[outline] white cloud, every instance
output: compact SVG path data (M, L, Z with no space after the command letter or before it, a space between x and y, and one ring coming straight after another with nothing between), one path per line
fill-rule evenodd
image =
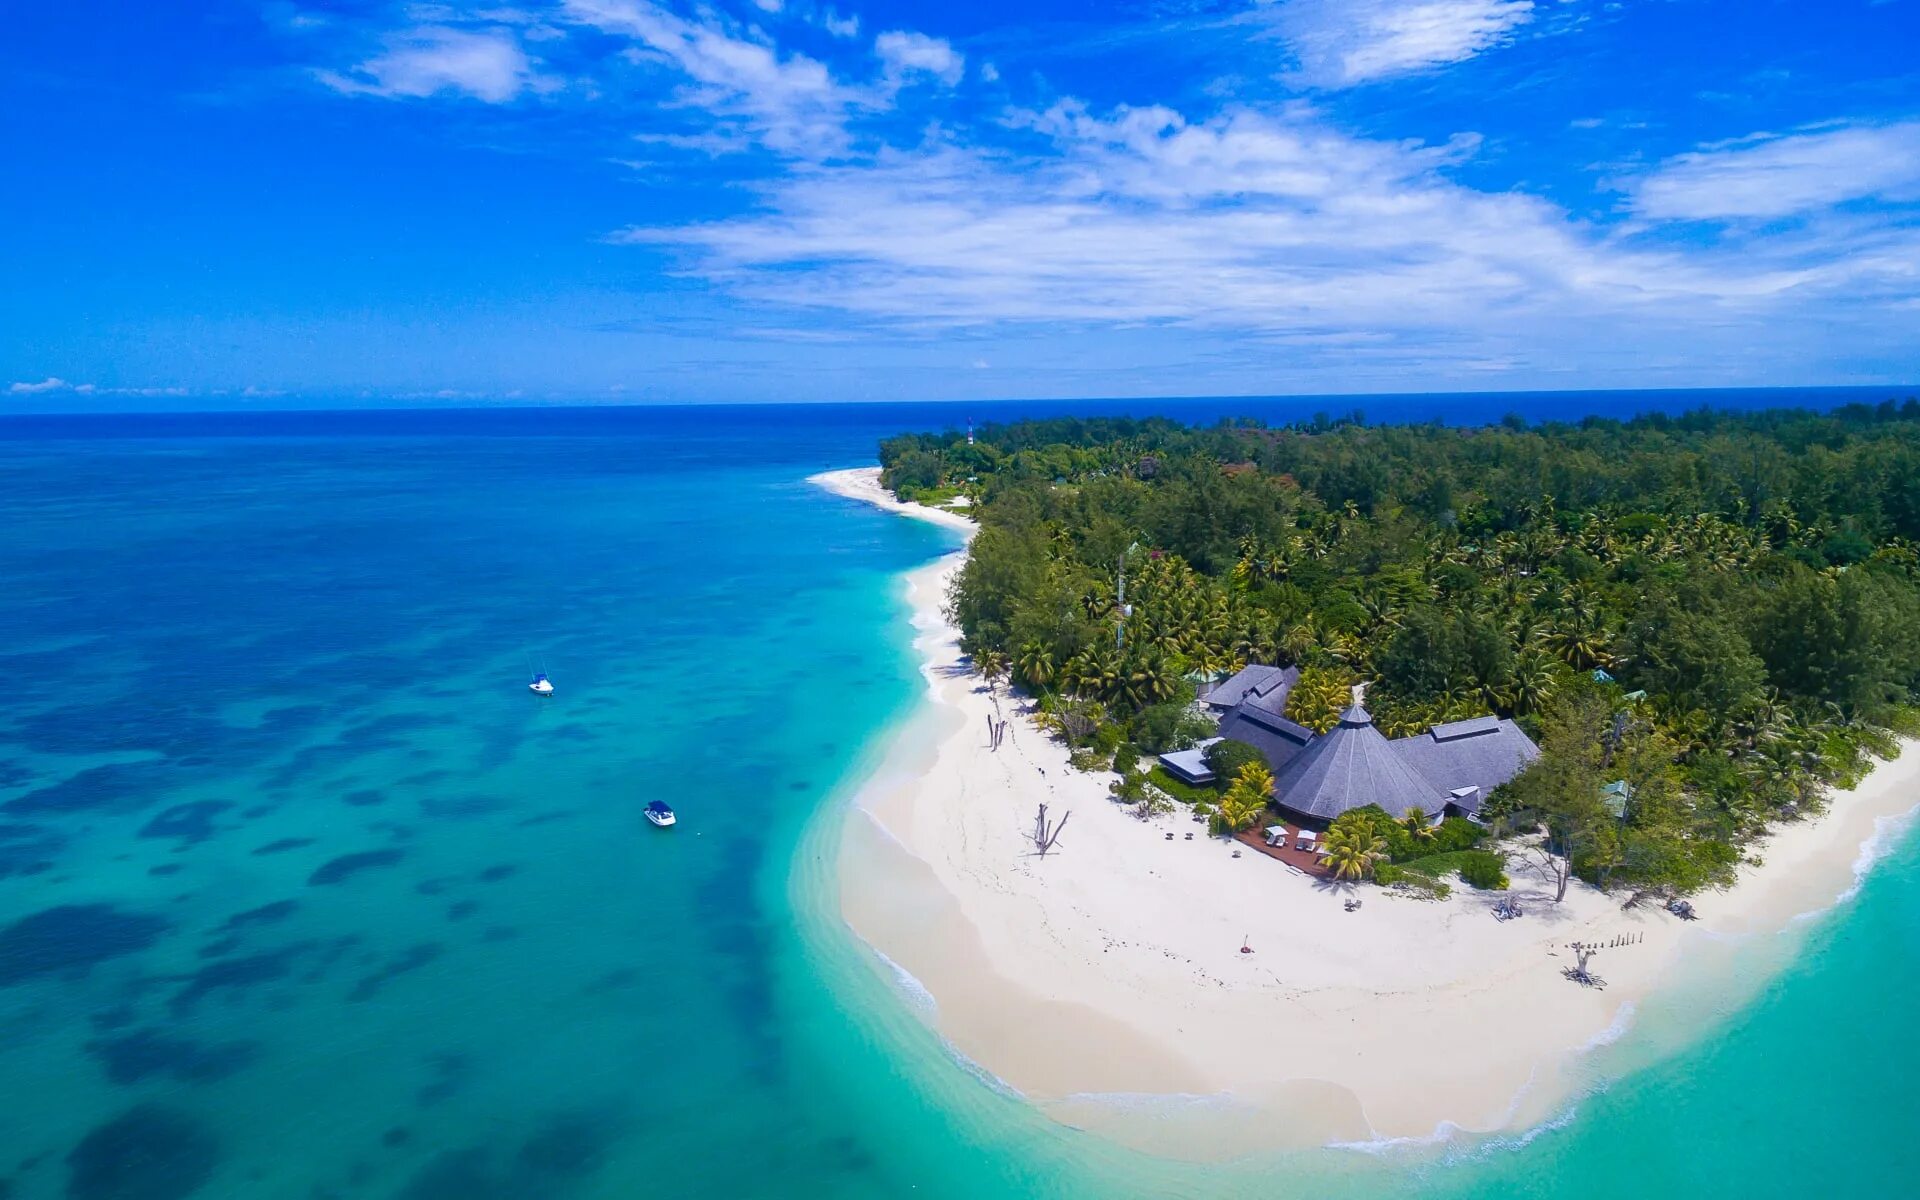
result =
M14 382L6 389L9 395L33 395L66 392L81 396L104 395L150 397L183 397L191 394L188 388L176 386L116 386L104 387L89 383L74 384L57 377L48 377L38 382Z
M71 390L73 386L62 379L50 376L38 382L15 381L9 386L8 392L15 395L38 394L59 391Z
M411 28L387 37L385 50L344 72L325 70L315 72L320 80L340 93L419 98L450 92L464 94L489 103L507 103L528 90L550 91L558 82L542 74L511 31L503 28L472 30L430 25Z
M821 9L820 24L830 33L837 37L850 39L859 35L860 21L856 14L841 15L831 8Z
M1006 322L1163 322L1258 331L1443 328L1472 323L1501 306L1635 304L1704 287L1697 273L1661 255L1604 250L1544 201L1520 195L1479 193L1449 182L1437 171L1468 145L1426 146L1348 138L1302 115L1287 119L1246 112L1195 125L1165 108L1123 109L1105 117L1067 103L1020 120L1054 141L1055 153L1021 160L954 146L882 154L876 163L812 171L769 185L762 214L683 227L628 229L621 239L680 248L700 275L758 300L912 323L958 325Z
M1298 81L1320 86L1342 86L1358 84L1459 62L1507 42L1535 14L1532 0L1284 0L1273 9L1273 21L1299 61Z
M945 40L910 31L888 31L875 38L875 50L885 66L888 78L900 82L915 74L931 75L949 86L958 85L964 73L965 57Z
M1322 370L1395 375L1444 367L1459 373L1577 361L1623 369L1622 346L1638 347L1635 371L1721 357L1751 371L1761 352L1789 357L1777 330L1809 306L1897 304L1920 289L1920 231L1863 224L1719 246L1667 246L1579 221L1539 196L1478 191L1450 180L1446 168L1475 149L1471 137L1438 145L1353 138L1302 107L1279 114L1241 110L1199 123L1161 106L1096 113L1074 102L1007 119L1045 144L1023 155L947 142L881 152L871 161L812 167L765 184L755 213L676 227L632 227L613 239L669 249L691 274L752 303L898 329L1105 330L1153 327L1239 347L1260 346L1296 365L1318 355Z
M1627 185L1635 211L1649 218L1672 220L1762 220L1794 216L1862 199L1920 200L1920 120L1891 125L1846 127L1785 136L1763 135L1669 159L1653 173Z
M998 69L992 62L982 63L979 69L979 77L984 82L991 83L998 82L1001 77Z
M634 40L637 58L668 64L691 81L680 97L681 102L745 125L773 150L804 156L830 155L845 147L848 111L868 101L862 94L835 81L823 62L798 54L782 56L770 41L750 30L727 28L716 21L689 21L648 0L566 0L564 11L571 21Z

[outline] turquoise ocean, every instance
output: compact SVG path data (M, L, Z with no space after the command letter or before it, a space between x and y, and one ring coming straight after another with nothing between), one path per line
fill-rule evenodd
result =
M1724 946L1714 972L1651 1006L1589 1060L1592 1086L1553 1123L1502 1138L1337 1148L1202 1166L1149 1159L1053 1124L945 1049L913 1012L914 998L839 923L832 873L842 804L921 704L899 574L953 547L951 534L833 497L804 482L815 471L870 462L881 435L1067 407L1001 404L10 418L0 427L0 1019L0 1198L477 1200L648 1197L1758 1196L1920 1193L1920 1043L1906 1021L1920 978L1920 843L1892 829L1857 891L1778 939ZM1447 399L1452 420L1689 406L1701 398L1587 395ZM1192 401L1106 408L1290 418L1351 402ZM1724 404L1827 403L1853 396L1763 393L1707 397ZM1374 416L1430 416L1438 400L1367 401ZM682 823L657 831L639 816L648 799L668 798ZM558 686L545 701L524 686L538 668Z

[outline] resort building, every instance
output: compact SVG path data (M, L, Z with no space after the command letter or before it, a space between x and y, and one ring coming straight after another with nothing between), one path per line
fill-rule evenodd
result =
M1352 809L1373 804L1397 818L1416 808L1437 820L1450 814L1477 819L1483 799L1540 755L1537 747L1512 720L1490 716L1440 724L1414 736L1389 740L1378 730L1359 693L1334 728L1320 736L1283 716L1285 697L1299 674L1265 666L1254 680L1242 681L1254 667L1242 671L1206 697L1209 704L1224 693L1238 696L1220 719L1220 736L1246 742L1260 751L1275 773L1274 803L1296 821L1323 824ZM1213 782L1203 747L1160 758L1169 771L1193 784Z
M1264 702L1264 707L1275 713L1283 712L1287 696L1299 677L1299 668L1249 664L1228 678L1201 692L1200 699L1210 707L1218 711L1230 710L1251 698Z

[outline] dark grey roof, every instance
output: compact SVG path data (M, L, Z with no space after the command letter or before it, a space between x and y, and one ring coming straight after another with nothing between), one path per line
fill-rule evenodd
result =
M1444 793L1411 767L1372 723L1371 715L1357 702L1343 713L1339 725L1307 746L1276 776L1275 797L1282 808L1307 819L1330 820L1351 809L1374 803L1396 819L1415 807L1437 814L1448 800Z
M1463 737L1469 737L1496 731L1500 726L1500 720L1496 717L1490 715L1435 725L1430 728L1429 735L1433 740L1443 742Z
M1286 718L1244 702L1230 711L1222 718L1219 727L1220 735L1250 744L1258 750L1275 772L1280 771L1311 743L1315 736L1312 731Z
M1215 774L1207 760L1206 751L1220 739L1215 738L1200 742L1191 749L1159 755L1157 760L1177 777L1192 785L1205 785L1214 781Z
M1539 756L1539 749L1512 720L1487 717L1437 726L1424 733L1390 743L1397 753L1438 790L1449 793L1464 787L1478 787L1477 796L1454 802L1473 812L1493 789L1508 781Z
M1270 709L1277 714L1284 711L1286 695L1299 677L1298 667L1283 668L1258 664L1248 664L1233 675L1205 693L1202 698L1215 708L1231 708L1250 698L1270 698Z

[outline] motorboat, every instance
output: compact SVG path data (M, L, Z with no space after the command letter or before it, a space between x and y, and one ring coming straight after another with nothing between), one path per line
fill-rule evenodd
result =
M644 811L646 818L654 825L658 827L670 827L676 824L676 815L669 805L662 801L655 800L648 803Z
M553 696L554 688L545 672L535 674L533 679L529 686L530 691L541 696Z

